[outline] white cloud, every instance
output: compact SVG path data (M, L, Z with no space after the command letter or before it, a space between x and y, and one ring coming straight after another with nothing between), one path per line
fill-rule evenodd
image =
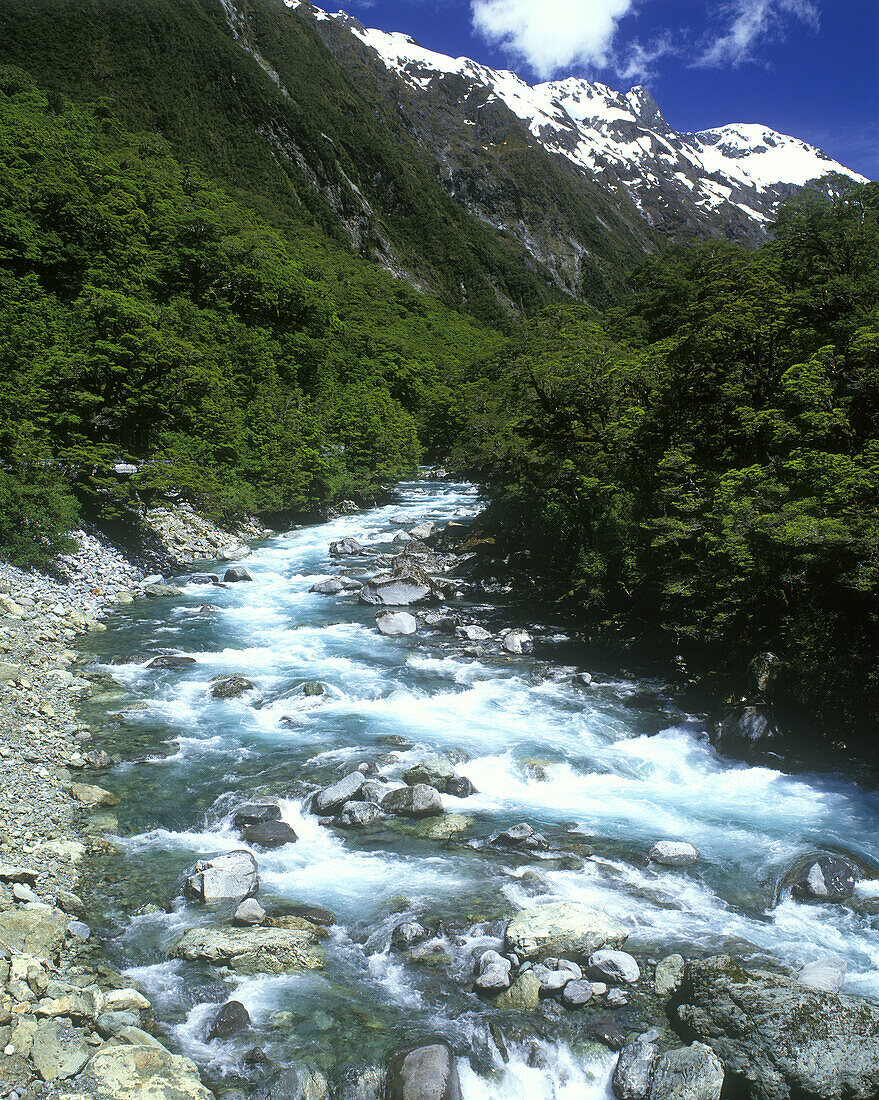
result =
M628 43L623 57L615 62L614 67L619 77L626 81L645 83L650 81L657 75L655 63L661 58L681 53L680 49L672 44L670 33L666 32L646 45L636 40Z
M717 66L727 64L738 65L753 59L755 47L762 41L781 32L785 18L795 18L817 28L818 24L818 12L816 0L734 0L723 8L724 12L730 19L727 29L705 48L698 63L709 66Z
M471 7L474 28L488 40L499 45L515 58L524 62L542 78L548 78L577 64L605 67L613 62L613 43L618 23L634 8L634 0L472 0Z

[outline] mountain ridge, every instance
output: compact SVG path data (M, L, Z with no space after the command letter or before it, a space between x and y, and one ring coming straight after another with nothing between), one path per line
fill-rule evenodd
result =
M369 28L346 12L328 13L303 0L284 0L291 9L311 15L319 26L334 20L376 54L380 62L410 88L425 95L451 76L469 82L469 98L480 85L490 93L475 109L483 109L497 99L526 126L534 140L548 152L562 156L587 173L615 175L648 224L668 229L668 215L660 209L664 203L686 200L729 221L734 235L758 244L780 201L806 184L836 172L863 183L867 180L814 146L759 123L731 123L691 133L675 131L666 120L651 93L640 84L621 93L602 83L573 77L530 85L512 70L497 70L463 56L455 58L424 48L408 34ZM755 224L749 234L741 216ZM464 123L476 126L471 116Z

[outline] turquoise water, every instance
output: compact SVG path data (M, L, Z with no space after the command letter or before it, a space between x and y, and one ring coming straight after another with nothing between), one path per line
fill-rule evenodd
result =
M541 1039L543 1067L538 1073L521 1052L502 1068L487 1037L484 1006L468 991L474 950L494 946L504 919L538 893L589 903L625 923L636 955L727 950L796 967L831 952L848 961L847 991L879 997L879 882L866 883L851 907L774 903L778 879L795 859L814 850L843 849L879 866L879 799L837 776L795 775L723 760L707 744L701 719L680 711L662 684L600 674L588 693L571 687L564 630L518 618L515 605L453 604L490 628L536 627L537 656L468 656L461 641L442 633L387 639L374 629L374 610L351 597L310 594L311 584L340 570L327 551L330 540L353 535L369 549L348 572L369 577L396 533L430 518L440 524L479 509L474 490L466 485L414 481L392 505L269 539L245 563L255 582L219 589L187 584L176 599L144 601L115 614L93 646L138 708L115 718L119 699L92 706L109 748L153 757L103 773L98 781L120 793L117 856L106 892L108 950L148 991L175 1042L216 1077L234 1071L249 1040L204 1044L199 1035L217 1000L232 995L247 1005L264 1048L278 1060L305 1060L328 1068L379 1060L398 1042L440 1033L473 1056L461 1063L466 1100L602 1096L614 1057L578 1042L570 1017ZM238 802L278 798L300 840L274 852L258 853L263 898L323 906L337 915L324 972L231 980L163 957L168 944L186 927L212 918L179 900L181 873L197 858L242 846L229 821ZM443 796L447 809L474 819L466 837L486 838L504 826L526 820L562 847L592 846L596 855L572 866L544 865L538 884L518 858L420 838L392 823L366 834L336 834L302 811L306 794L366 762L393 780L427 752L447 754L480 792L464 800ZM449 922L436 941L442 966L412 965L388 950L390 932L403 914ZM662 838L689 840L704 856L691 870L661 869L646 862L650 845ZM214 700L210 680L234 672L249 677L256 689L238 700ZM192 655L198 662L182 670L148 671L146 661L165 649ZM310 679L324 683L326 695L307 699L298 689ZM412 748L389 745L390 736L406 738Z

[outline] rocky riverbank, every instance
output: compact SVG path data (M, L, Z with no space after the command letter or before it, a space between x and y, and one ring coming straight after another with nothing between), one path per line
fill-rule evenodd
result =
M79 718L79 701L102 691L106 677L92 670L76 649L77 638L106 628L100 618L111 606L149 597L164 578L147 575L119 549L95 535L77 531L78 551L58 561L54 576L25 572L0 562L0 821L0 1095L9 1100L62 1097L66 1100L132 1100L143 1097L206 1100L210 1097L193 1062L168 1051L155 1035L151 1003L106 962L90 931L78 889L90 855L106 844L102 834L116 825L109 808L118 800L111 793L77 778L82 769L105 767L110 761ZM153 529L163 537L169 557L197 558L224 547L237 558L249 552L239 533L225 532L201 520L196 526L170 521L165 512L165 529L157 521ZM251 523L244 533L257 536L265 532Z

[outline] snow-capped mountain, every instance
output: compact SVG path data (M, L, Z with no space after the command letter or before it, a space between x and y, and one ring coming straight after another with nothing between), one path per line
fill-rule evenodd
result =
M862 178L815 147L757 124L732 124L692 134L674 132L649 92L641 86L622 94L598 82L572 78L531 86L512 71L494 70L465 57L453 58L424 48L407 35L368 28L344 12L329 14L301 0L287 0L288 5L314 18L332 51L344 60L356 44L397 83L396 107L424 148L437 157L446 189L482 217L523 240L536 237L526 219L510 219L508 211L493 207L487 158L502 160L501 146L515 144L511 124L528 144L566 162L585 181L598 185L619 204L625 195L649 226L675 238L720 234L754 244L760 240L781 199L814 180L835 172L858 180ZM557 271L561 282L570 285L577 259L577 247L552 264L552 242L544 240L534 254ZM484 186L473 188L474 170Z

